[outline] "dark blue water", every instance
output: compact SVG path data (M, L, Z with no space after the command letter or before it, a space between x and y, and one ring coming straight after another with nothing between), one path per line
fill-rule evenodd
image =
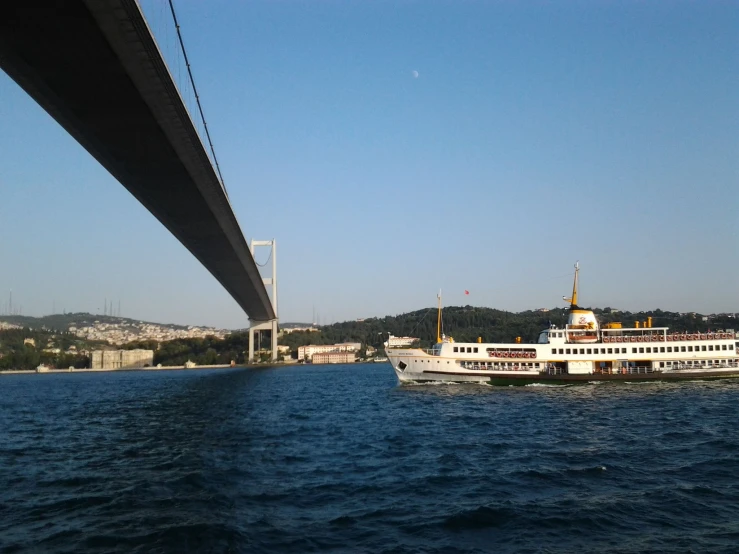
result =
M555 552L737 552L739 544L739 382L504 388L478 386L398 386L388 365L294 367L281 369L0 376L0 552Z

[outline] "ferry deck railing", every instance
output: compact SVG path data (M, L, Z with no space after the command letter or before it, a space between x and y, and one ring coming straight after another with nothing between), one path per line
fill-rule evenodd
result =
M643 374L654 373L655 369L650 366L632 366L630 367L620 367L609 369L605 369L595 372L601 374Z

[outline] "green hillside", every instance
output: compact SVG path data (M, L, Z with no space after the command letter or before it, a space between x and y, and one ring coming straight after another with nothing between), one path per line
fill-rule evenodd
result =
M14 369L29 370L34 369L41 364L57 368L67 368L71 366L78 368L89 367L89 357L86 352L104 346L101 342L82 339L69 333L39 329L31 329L27 327L19 329L8 329L0 330L0 370Z
M515 313L470 305L443 308L443 333L452 336L459 342L474 342L480 336L483 342L511 342L520 336L524 342L532 342L536 340L540 331L550 325L565 326L569 311L565 308L553 309L547 312L529 311ZM411 336L420 338L423 346L431 345L436 340L437 313L435 307L395 316L338 323L321 327L319 332L294 332L283 336L279 342L295 349L306 344L330 344L338 342L353 341L380 348L390 334L397 336ZM684 330L690 332L734 328L737 322L731 315L715 316L704 322L701 314L682 314L658 310L633 313L615 311L610 308L598 309L593 309L601 323L619 321L626 327L633 327L636 321L644 322L651 315L653 327L669 327L674 330Z
M72 327L80 327L89 326L96 322L114 324L112 323L125 324L140 323L141 320L106 315L92 314L85 312L56 314L38 317L14 315L8 315L0 316L0 321L4 321L10 323L33 329L45 329L61 331L65 331ZM186 329L188 326L172 324L165 324L150 322L142 322L177 329Z

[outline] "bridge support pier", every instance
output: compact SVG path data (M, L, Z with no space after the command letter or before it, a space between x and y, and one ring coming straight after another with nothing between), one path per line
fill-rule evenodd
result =
M278 317L272 320L262 321L250 321L249 332L249 342L248 363L254 363L254 331L271 330L271 361L275 362L278 358L277 340L278 330ZM275 239L269 240L254 240L253 238L249 247L253 258L254 256L255 247L261 246L270 248L270 255L272 263L272 273L271 277L262 279L265 286L271 287L271 300L275 315L277 316L277 290L276 267L276 243Z
M249 340L248 363L255 363L254 335L256 331L271 330L271 361L277 361L278 352L277 347L278 323L278 319L268 321L254 322L250 321L249 334Z

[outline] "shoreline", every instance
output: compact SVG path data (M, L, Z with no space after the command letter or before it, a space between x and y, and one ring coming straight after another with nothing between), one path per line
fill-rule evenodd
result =
M187 367L180 365L155 367L108 368L98 369L87 368L75 369L48 369L41 371L35 370L0 370L0 375L37 374L47 374L52 373L56 374L114 372L139 371L163 371L186 370L226 369L249 368L264 368L302 366L345 365L343 364L299 364L296 362L280 362L276 363L245 364L232 366L229 364L199 365L192 367ZM368 360L358 361L347 365L360 365L376 363L381 364L387 362L376 362Z
M72 373L87 373L110 372L143 371L160 371L183 370L220 369L230 369L254 367L266 367L268 364L246 365L240 365L232 366L229 364L220 364L218 365L206 365L190 367L185 367L181 365L177 366L148 367L114 368L93 369L89 368L73 369L49 369L41 371L35 370L0 370L0 375L29 374L38 374L61 373L65 374Z

